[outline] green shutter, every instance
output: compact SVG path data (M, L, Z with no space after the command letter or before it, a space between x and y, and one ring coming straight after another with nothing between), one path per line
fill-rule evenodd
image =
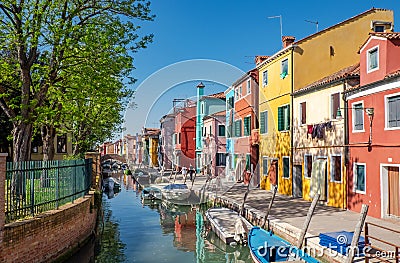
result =
M278 107L278 131L280 131L284 130L284 114L283 107Z
M285 121L286 125L285 130L289 130L290 128L290 109L288 104L286 107L285 107L287 111L287 115L286 115L287 117Z
M250 129L251 117L245 117L244 120L244 136L249 136L250 134Z
M265 116L266 112L261 112L260 115L260 131L261 135L262 133L266 133L265 130Z

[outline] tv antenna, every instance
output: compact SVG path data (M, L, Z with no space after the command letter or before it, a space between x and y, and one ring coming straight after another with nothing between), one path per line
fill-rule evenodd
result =
M268 19L279 18L280 22L280 33L282 45L283 47L282 36L283 38L282 27L282 15L277 15L279 16L273 16L267 17Z
M306 22L311 23L316 25L316 32L318 32L318 21L317 21L303 20Z

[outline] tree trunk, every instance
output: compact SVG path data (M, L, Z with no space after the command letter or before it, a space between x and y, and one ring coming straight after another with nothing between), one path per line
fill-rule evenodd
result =
M12 133L13 133L13 160L16 164L16 171L12 175L11 190L14 195L18 198L25 198L25 179L21 171L21 162L30 160L30 155L32 132L32 124L21 122L14 126Z
M43 145L43 161L53 160L54 158L55 153L54 140L56 135L55 128L48 125L43 125L41 128L41 134Z

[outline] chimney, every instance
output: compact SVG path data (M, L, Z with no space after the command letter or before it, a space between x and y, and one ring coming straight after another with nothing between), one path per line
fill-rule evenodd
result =
M270 57L268 56L262 56L259 55L255 56L255 64L257 65L261 63L267 59L268 58Z
M282 39L283 44L283 48L285 48L289 46L295 41L295 37L291 36L283 36Z

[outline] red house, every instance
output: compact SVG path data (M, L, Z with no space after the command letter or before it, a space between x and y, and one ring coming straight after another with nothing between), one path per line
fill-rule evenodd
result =
M348 196L348 209L359 212L362 204L369 204L369 215L378 218L400 218L400 180L399 176L400 158L400 54L400 33L383 32L371 34L360 50L360 87L346 92L345 96L347 100L349 136L349 149L348 186L347 190Z
M190 165L195 166L195 149L196 115L196 102L189 100L185 100L185 101L175 107L174 106L175 120L175 132L172 139L173 151L173 163L175 167L179 169L184 166L189 167Z

